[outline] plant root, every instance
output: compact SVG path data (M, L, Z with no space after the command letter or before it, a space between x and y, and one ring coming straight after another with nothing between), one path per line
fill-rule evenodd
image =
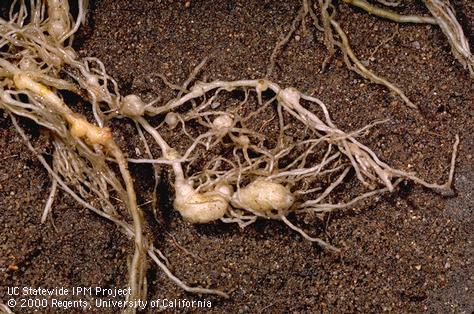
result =
M470 50L469 42L464 34L463 30L455 16L454 11L447 1L446 2L439 0L423 0L424 3L436 20L441 29L446 36L451 47L452 52L456 59L460 62L463 67L469 71L471 78L474 78L474 58Z
M142 211L138 204L133 180L128 167L128 162L152 164L154 171L154 195L157 190L160 165L170 170L174 176L175 196L173 206L185 219L194 223L207 223L218 220L227 223L236 223L243 228L259 219L278 219L306 239L332 251L339 252L336 247L308 234L289 220L288 215L323 214L352 207L356 203L384 193L392 193L403 180L409 180L443 195L453 195L453 182L459 138L456 134L447 183L442 184L430 183L412 173L393 168L379 159L375 152L357 140L374 126L385 121L376 121L358 130L346 132L336 126L323 102L292 87L283 88L267 79L273 72L278 54L289 41L301 23L306 33L305 19L308 15L317 29L323 31L328 54L323 64L323 70L334 55L337 47L342 51L347 67L370 81L383 85L400 96L409 107L417 108L398 87L368 70L353 53L346 34L335 19L336 12L331 0L318 0L318 6L311 5L310 0L305 0L286 35L279 40L272 52L265 79L227 81L197 82L191 85L208 59L199 63L181 85L171 83L163 76L159 75L169 88L176 91L176 97L162 104L159 97L147 104L136 95L121 95L116 81L106 73L104 64L96 58L79 58L72 48L74 34L85 21L88 0L78 0L78 14L75 20L69 12L69 2L65 0L48 1L14 2L9 13L9 21L0 18L0 47L2 54L0 61L0 107L10 115L13 125L32 153L42 164L52 179L51 190L40 219L43 223L51 210L58 187L86 208L117 225L134 242L134 251L129 267L128 284L132 292L128 300L146 299L147 289L146 276L148 256L172 282L187 292L230 297L226 292L200 287L190 287L170 272L168 260L143 231L145 223ZM467 41L449 6L437 0L423 0L435 18L399 15L386 9L377 8L363 0L344 0L370 13L399 22L439 24L446 35L458 60L473 73L473 62ZM146 158L127 158L115 141L108 122L116 118L127 118L132 120L145 147ZM17 121L16 116L27 118L53 133L53 161L51 165L38 153ZM71 91L90 103L94 123L74 112L63 98L61 91ZM345 188L350 173L354 173L359 195L340 201L338 193ZM183 148L172 147L160 132L166 126L189 143ZM236 105L221 105L221 98L226 98L234 90L244 91L245 97ZM147 120L147 116L160 116L163 122L156 128ZM150 200L154 213L158 210L156 195ZM155 157L151 148L156 143L161 155ZM386 6L397 6L397 2L377 1ZM321 26L315 12L317 7L321 10ZM130 224L119 209L127 209ZM0 302L0 309L7 312L9 308ZM146 132L154 142L147 143ZM114 172L111 162L119 167Z

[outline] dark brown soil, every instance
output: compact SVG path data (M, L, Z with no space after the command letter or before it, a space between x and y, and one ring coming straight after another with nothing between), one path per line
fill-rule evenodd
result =
M398 35L378 49L369 65L374 71L400 86L411 100L421 108L419 112L409 109L395 96L382 87L371 83L346 69L339 54L324 74L319 71L326 52L321 34L307 24L308 34L301 28L280 55L272 79L284 86L292 86L316 95L326 103L334 121L342 130L354 130L378 119L389 118L390 122L377 127L363 140L385 161L395 167L416 172L425 180L442 183L446 180L455 133L460 134L461 142L455 177L456 196L443 197L409 182L394 193L360 205L350 211L333 215L324 225L315 220L296 219L311 235L323 237L342 250L339 255L323 251L278 222L260 221L242 230L238 226L220 223L206 226L195 226L184 222L169 206L167 169L162 169L161 213L157 222L151 213L146 214L155 243L169 259L173 272L190 285L200 285L230 291L231 299L191 295L178 288L153 266L149 271L149 299L168 298L206 299L212 302L211 312L325 312L329 313L382 312L472 313L474 309L474 136L474 92L472 80L453 57L445 37L437 26L399 25ZM158 96L165 100L172 96L155 73L164 73L171 82L183 82L192 68L207 56L210 60L199 79L263 78L272 49L281 34L287 31L300 5L299 1L251 1L237 0L215 1L190 1L189 9L183 1L124 1L104 0L92 4L89 25L79 33L76 49L84 56L96 56L104 62L108 71L119 83L123 94L136 93L148 100ZM85 210L64 193L59 193L54 204L52 218L42 225L39 220L52 183L46 172L17 135L8 117L0 114L0 300L7 300L6 286L65 287L84 286L121 287L125 285L131 244L113 224ZM354 50L361 60L367 60L376 47L396 31L396 24L369 15L341 3L338 7L338 19L350 38ZM465 32L474 44L474 3L469 0L453 1ZM133 166L133 170L141 202L148 201L153 183L150 166ZM140 144L131 123L121 119L114 125L116 135L131 154ZM47 156L52 148L46 134L26 120L22 120L35 146ZM421 2L410 1L399 11L426 14ZM179 139L165 133L173 146L179 144ZM197 257L187 254L176 242Z

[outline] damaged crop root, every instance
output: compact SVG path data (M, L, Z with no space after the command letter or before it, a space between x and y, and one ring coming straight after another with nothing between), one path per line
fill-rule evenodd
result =
M8 21L0 18L0 107L10 114L14 126L29 148L47 170L53 182L41 220L45 222L58 189L65 191L83 206L118 225L125 234L133 240L134 250L129 269L130 300L146 299L147 255L173 282L186 291L228 297L223 291L198 287L189 287L170 271L165 257L146 234L142 210L137 204L136 193L128 163L144 163L167 166L173 175L175 193L173 207L190 223L209 223L217 220L245 227L260 218L279 220L308 240L338 252L336 247L319 238L312 236L290 221L292 216L310 213L321 214L350 207L360 201L385 192L392 192L404 180L410 180L444 195L453 194L452 184L459 137L455 139L448 178L445 184L430 183L411 173L393 168L378 158L374 151L357 140L375 125L386 121L374 122L359 130L347 132L336 127L323 101L291 87L281 87L270 79L278 52L289 41L299 24L309 15L317 29L324 32L328 54L323 67L331 60L337 47L342 50L347 66L361 75L396 92L411 107L415 107L399 88L368 70L352 52L348 38L335 19L335 8L330 0L319 0L317 5L305 0L288 34L276 46L272 54L265 79L253 80L198 82L193 83L205 60L194 69L187 80L181 85L172 84L163 77L165 84L178 93L176 97L162 104L158 99L147 104L137 95L121 95L116 81L106 73L104 64L96 58L80 58L71 47L74 35L86 18L87 0L78 0L78 15L73 19L66 0L30 1L27 7L24 0L13 2ZM377 8L363 0L344 1L376 15L399 22L439 24L446 34L456 57L472 73L473 63L468 44L449 6L437 1L424 1L434 17L405 17L388 10ZM114 130L107 126L116 118L126 118L134 121L149 158L129 159L114 140ZM17 121L17 115L32 120L51 132L54 149L52 165L35 149ZM79 95L90 106L93 122L73 111L63 96L63 90ZM362 192L351 199L337 200L332 196L345 187L350 172L354 173ZM166 126L188 139L188 146L181 150L170 145L159 132ZM238 105L230 106L221 105L231 91L240 91L245 95ZM158 126L153 126L148 118L157 116L164 122ZM197 169L195 165L203 154L211 157ZM149 148L155 144L162 155L154 157ZM273 117L259 125L254 119L263 116ZM397 3L379 0L381 4L393 6ZM153 143L148 143L144 134L153 139ZM128 217L122 213L121 208L127 209ZM316 14L320 10L321 26ZM197 126L196 130L189 130L191 124ZM113 170L112 164L118 166L118 172ZM273 132L265 131L271 124ZM152 202L156 208L156 198Z
M319 0L313 4L311 0L303 0L301 11L294 18L290 31L277 44L270 58L270 64L267 70L267 77L270 76L275 65L277 53L287 44L296 30L296 26L300 23L305 27L305 19L308 15L316 30L324 32L324 41L327 51L327 55L322 65L323 72L336 53L336 46L341 50L347 68L374 83L384 86L399 96L409 108L418 109L418 106L413 103L398 86L387 79L376 74L360 61L352 50L348 36L336 19L337 9L332 0ZM364 0L344 0L345 3L359 8L373 15L399 23L430 24L439 26L447 38L454 56L464 68L469 71L471 78L474 78L474 57L470 50L469 43L448 1L440 0L422 0L425 6L433 16L431 17L412 15L401 15L390 9L376 6ZM385 6L398 7L398 2L377 1ZM320 11L319 19L315 12Z

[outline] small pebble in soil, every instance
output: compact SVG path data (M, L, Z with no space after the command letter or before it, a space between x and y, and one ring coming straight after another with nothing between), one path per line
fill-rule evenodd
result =
M411 43L412 47L418 50L421 48L421 44L417 41L415 41Z

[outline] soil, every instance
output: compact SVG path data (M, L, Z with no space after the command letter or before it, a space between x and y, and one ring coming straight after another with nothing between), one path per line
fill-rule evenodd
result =
M166 299L210 300L213 313L296 312L346 313L351 312L386 312L470 313L474 312L474 136L474 87L468 74L453 57L446 39L438 27L421 25L396 25L339 2L337 17L350 39L354 51L361 60L368 60L370 69L401 87L420 110L408 109L397 96L347 70L339 54L323 74L320 69L326 53L322 35L306 22L306 31L301 27L278 57L277 66L271 78L283 86L292 86L318 97L326 103L334 121L342 130L354 130L379 119L390 118L389 122L374 128L362 141L374 150L382 159L394 167L415 172L428 181L441 183L446 181L455 134L461 137L455 175L456 195L447 198L408 182L398 190L344 212L334 214L323 224L317 219L291 219L313 236L320 236L342 250L340 254L328 252L303 239L280 222L260 221L244 229L225 223L197 226L186 223L171 209L168 169L161 169L160 208L158 219L144 206L150 233L155 244L169 259L172 271L188 284L217 288L230 292L230 299L191 295L172 284L162 272L152 266L148 273L149 299ZM164 101L173 96L156 74L163 72L171 82L182 83L191 70L207 56L209 61L198 78L202 80L252 78L263 78L274 44L289 28L301 1L251 1L237 0L215 1L124 1L104 0L92 3L88 23L77 36L76 49L83 56L95 56L103 61L109 74L119 82L122 94L136 93L148 101L159 95ZM127 259L132 249L131 244L113 224L82 208L64 192L56 197L51 218L42 225L40 219L51 185L47 172L31 154L15 130L5 112L0 114L0 208L0 300L7 300L7 287L74 287L81 286L124 287L127 279ZM112 126L121 145L131 155L142 146L130 122L121 119ZM474 3L469 0L452 1L460 21L472 45L474 41ZM149 200L153 184L151 166L132 166L141 203ZM27 120L21 120L35 147L49 157L53 147L47 134ZM420 1L410 1L397 10L403 13L428 14ZM179 146L180 139L164 132L172 146ZM31 310L15 308L15 312L27 314ZM42 313L56 312L48 308L37 310ZM103 313L118 310L94 310ZM72 308L71 313L83 311Z

